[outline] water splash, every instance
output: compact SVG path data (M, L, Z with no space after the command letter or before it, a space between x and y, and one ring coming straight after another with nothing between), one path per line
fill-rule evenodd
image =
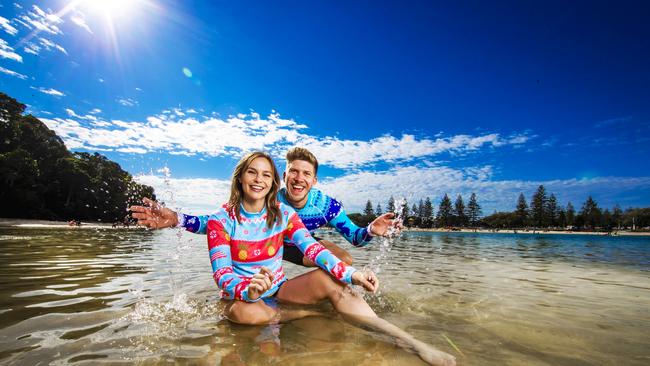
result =
M393 214L395 214L394 225L390 226L386 235L375 239L378 240L379 252L376 256L372 258L367 268L374 272L378 276L382 271L382 267L388 264L388 259L394 240L400 233L404 218L403 216L404 208L407 203L407 199L403 197L396 200ZM381 288L376 293L380 306L384 306L383 300Z

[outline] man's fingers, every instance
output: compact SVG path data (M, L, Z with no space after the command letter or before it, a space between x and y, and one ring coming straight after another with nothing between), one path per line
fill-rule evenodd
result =
M145 212L151 209L147 208L149 207L137 206L138 205L129 207L129 211L136 212Z

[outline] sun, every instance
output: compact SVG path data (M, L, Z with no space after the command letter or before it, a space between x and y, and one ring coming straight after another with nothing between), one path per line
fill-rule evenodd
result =
M114 19L116 18L127 17L137 12L140 8L144 0L82 0L80 3L81 6L91 12Z

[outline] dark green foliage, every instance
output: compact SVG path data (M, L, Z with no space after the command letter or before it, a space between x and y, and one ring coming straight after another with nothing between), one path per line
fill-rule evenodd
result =
M374 216L374 213L371 201L369 199L366 204L366 206L364 210L364 215L369 216Z
M23 116L25 106L0 91L0 203L0 217L6 217L63 220L77 219L75 220L122 221L127 214L126 206L141 201L142 197L154 197L153 188L135 183L132 176L115 163L100 154L78 153L70 153L57 135L40 121L31 115Z
M438 213L436 217L437 225L439 227L446 227L452 225L453 212L451 200L449 198L447 194L445 194L440 203Z
M547 223L547 203L548 199L546 195L546 191L543 185L540 185L535 193L532 198L531 203L531 217L533 225L539 227L544 227Z
M385 212L395 212L395 202L393 196L391 196L388 201L387 207L387 211Z
M477 225L479 218L482 214L482 210L480 204L479 204L475 193L472 193L469 201L467 207L467 216L469 223L470 227L474 227Z
M459 194L454 204L454 212L453 210L454 218L454 222L455 226L465 227L468 223L468 220L466 214L466 209L461 195Z
M525 197L521 192L517 201L515 213L516 219L515 217L514 227L525 227L528 223L528 215L529 217L528 206Z

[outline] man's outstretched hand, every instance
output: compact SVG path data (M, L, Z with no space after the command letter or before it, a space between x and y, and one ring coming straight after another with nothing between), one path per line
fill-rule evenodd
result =
M395 213L389 212L384 214L377 217L370 225L370 229L371 235L376 236L395 236L399 234L402 227L401 223L394 219Z
M177 226L178 222L177 212L163 206L157 202L148 198L143 198L143 206L132 206L128 209L132 212L132 217L138 220L138 224L153 229L159 229Z

